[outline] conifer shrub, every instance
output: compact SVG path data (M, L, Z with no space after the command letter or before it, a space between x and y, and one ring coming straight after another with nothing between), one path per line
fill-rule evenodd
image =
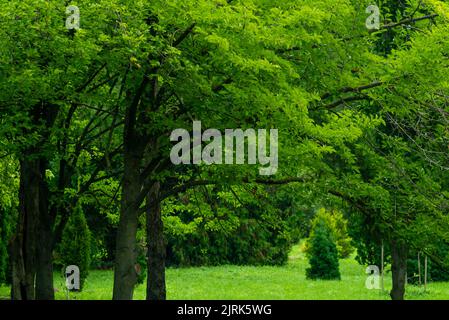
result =
M61 243L59 247L59 253L60 261L63 267L63 272L65 272L65 268L70 265L75 265L79 267L80 273L80 291L82 290L90 268L91 252L91 234L83 211L80 205L78 206L71 215L63 232Z
M310 247L308 252L310 267L306 271L306 277L309 279L338 280L340 279L338 255L337 247L333 237L331 227L327 224L325 219L320 219L314 223L312 235L310 239Z
M343 215L341 211L335 210L327 210L323 208L317 211L316 215L312 222L312 229L309 236L306 240L303 247L303 251L307 254L310 249L310 240L313 235L314 229L314 225L320 220L325 220L325 222L329 227L336 244L339 258L342 259L348 258L354 251L354 247L352 245L352 240L348 232L348 225L347 221Z

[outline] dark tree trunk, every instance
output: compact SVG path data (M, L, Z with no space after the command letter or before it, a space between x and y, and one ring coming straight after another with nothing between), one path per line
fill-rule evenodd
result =
M46 183L42 179L40 187L40 200L39 223L39 242L37 248L37 261L36 284L36 300L54 300L53 266L53 230L54 221L50 213L48 203L49 191ZM41 176L44 177L47 166L46 161L41 160L41 166L40 168Z
M136 199L140 192L142 187L140 180L140 169L141 157L137 154L126 154L128 152L125 150L125 166L122 190L122 194L120 218L117 234L116 247L116 257L114 275L114 279L113 300L132 300L134 288L137 280L137 274L135 269L136 259L136 237L138 225L138 210L139 204L136 204Z
M39 216L39 208L40 172L39 160L32 157L33 152L27 152L24 159L20 161L20 183L19 198L20 202L19 209L19 215L16 233L11 245L12 281L12 286L11 295L13 300L35 300L35 290L34 285L36 273L36 262L37 244Z
M46 230L43 232L41 228L41 232L39 237L40 241L38 248L37 262L36 285L36 300L54 300L53 268L53 258L52 253L53 249L52 242L52 235L51 230Z
M126 110L125 117L125 122L123 134L124 160L124 166L122 192L120 218L117 233L113 296L113 300L132 300L134 288L137 281L136 262L136 239L138 224L138 210L141 204L138 199L143 187L141 176L141 167L146 141L141 135L141 133L136 133L138 109L141 98L149 81L148 77L144 76L142 82L133 98L129 92L130 104Z
M9 251L11 271L11 300L22 300L22 296L26 299L26 294L24 289L25 277L25 270L21 240L23 239L19 234L18 230L11 240L9 247Z
M147 227L147 238L148 250L147 254L148 258L147 287L146 300L166 300L165 266L166 252L166 246L163 231L163 225L161 213L161 206L159 198L160 190L160 184L157 182L154 188L154 192L150 193L147 198L147 203L148 207L146 219Z
M48 162L42 151L48 143L51 129L59 112L58 106L42 102L35 105L30 112L31 121L36 127L46 124L40 132L41 138L37 144L27 149L21 154L20 169L19 214L15 236L11 244L12 285L11 294L12 299L19 300L48 299L54 299L52 257L52 250L53 246L52 235L52 228L53 222L48 211L48 200L49 194L45 179L45 172Z
M392 268L392 279L393 285L392 289L390 293L392 300L404 300L407 268L407 252L408 250L406 244L398 241L392 241L391 246Z

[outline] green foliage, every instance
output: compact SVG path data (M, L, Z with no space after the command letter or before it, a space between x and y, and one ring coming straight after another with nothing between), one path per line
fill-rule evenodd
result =
M290 224L294 213L283 209L279 199L272 198L272 202L262 207L254 197L254 194L239 190L235 190L241 202L235 201L231 193L223 191L217 192L218 188L214 188L218 195L215 200L222 205L218 208L211 207L202 199L188 199L192 194L183 195L185 205L166 204L173 208L173 212L167 212L164 218L165 232L167 240L167 264L177 266L221 265L225 264L248 265L281 265L287 263L288 253L293 243L294 227Z
M304 177L304 182L288 190L296 201L273 199L280 190L257 190L249 195L239 190L209 190L214 196L204 196L192 206L177 207L164 217L169 241L169 264L182 265L234 263L241 264L280 264L285 262L288 247L311 227L299 218L320 201L335 197L348 204L360 261L379 261L379 244L385 242L388 256L388 241L399 237L417 248L428 248L441 258L448 254L438 251L439 237L448 242L449 224L446 213L449 183L448 172L448 70L447 65L449 4L439 0L377 1L385 23L438 12L438 18L419 21L370 34L364 29L365 7L373 1L289 0L279 2L263 0L233 1L217 0L79 1L82 29L73 34L64 28L65 1L1 1L0 20L0 133L1 151L21 159L29 147L48 164L46 179L50 192L49 205L57 213L56 222L61 221L61 214L79 198L97 208L87 215L95 235L93 242L95 264L112 260L114 246L107 236L117 221L123 159L108 156L114 147L122 145L120 123L136 123L137 141L155 141L139 166L154 174L141 180L168 180L170 186L203 179L238 188L255 178L256 166L208 166L175 168L163 165L171 146L166 134L173 128L190 128L192 118L200 119L207 128L278 128L280 133L279 177ZM17 207L17 175L17 164L9 160L1 168L0 202L10 208ZM329 213L327 224L340 257L347 257L352 251L345 221L340 213ZM5 244L12 230L11 221L2 223L0 250L2 261L6 261ZM82 226L69 227L62 244L67 248L77 232L88 234L84 221ZM309 245L312 258L315 238L327 239L315 224ZM307 209L296 215L293 202ZM130 101L138 101L135 112L129 112ZM42 116L51 114L55 117L53 125ZM135 114L134 119L123 120L125 114ZM310 203L310 193L316 193L316 201ZM101 228L100 221L112 228Z
M91 234L82 209L79 205L71 215L63 232L62 239L58 252L59 254L59 260L65 271L65 267L72 265L78 266L80 271L80 290L82 290L89 272L91 257Z
M374 222L375 221L375 217L365 214L355 214L353 213L350 218L349 223L349 233L353 240L352 244L355 248L357 253L356 260L362 265L373 265L380 266L382 260L381 256L382 246L382 240L378 230ZM390 249L385 240L384 251L384 265L390 262Z
M327 280L340 279L338 253L333 234L332 228L328 223L327 219L321 217L315 222L310 240L310 249L308 254L310 266L306 271L306 275L308 279L322 279Z
M8 241L8 227L6 218L7 218L5 213L0 207L0 285L6 283L7 278L8 264L8 253L7 249Z
M97 205L93 204L92 205L83 203L83 209L91 235L91 268L98 269L111 268L113 265L115 250L116 250L115 245L116 233L117 227L105 213L101 212Z
M17 217L17 211L18 199L17 195L18 185L17 163L14 158L8 156L0 159L0 284L9 284L11 276L9 261L8 246L14 230L14 223Z
M438 245L437 251L433 257L427 255L427 282L445 282L449 281L449 246L441 241ZM419 283L419 270L421 273L421 284L425 283L424 282L425 272L425 255L422 251L418 260L418 253L414 251L409 253L407 263L407 270L408 280L410 283L417 284ZM420 263L420 268L418 268L418 262Z
M437 249L437 253L432 257L428 259L430 266L430 281L449 281L449 245L446 243L440 243Z
M312 222L312 227L309 238L307 238L304 247L304 252L309 253L311 246L311 242L314 237L314 233L316 229L316 225L324 221L331 231L332 236L335 240L339 258L347 258L351 255L354 250L352 243L351 245L352 240L348 234L348 230L347 221L340 210L327 210L324 208L320 208L317 213L315 217Z
M442 22L420 21L420 28L426 32L416 32L415 28L394 28L374 35L375 43L369 56L371 63L367 66L375 79L381 79L386 86L380 86L371 92L368 101L354 104L359 113L381 118L381 123L370 129L365 129L362 137L349 147L356 161L353 166L348 166L337 175L337 182L332 192L348 203L352 214L351 220L357 220L359 230L351 233L355 241L360 261L380 265L381 243L385 245L385 260L389 261L389 244L396 239L404 241L412 248L431 250L440 261L446 257L436 249L442 239L447 242L449 227L446 211L448 178L447 173L448 147L447 117L447 94L440 98L441 92L447 92L447 71L444 67L449 43L447 38L448 4L442 1L380 1L384 17L390 21L400 21L412 15L424 15L437 12ZM391 84L395 90L387 89Z
M231 232L215 231L208 230L203 223L199 224L193 233L181 237L173 235L167 235L168 241L167 254L167 265L182 266L217 265L231 264L240 265L278 265L285 264L287 260L289 250L291 247L292 243L283 237L278 230L269 229L260 222L255 219L247 219L243 218L239 220L239 227Z

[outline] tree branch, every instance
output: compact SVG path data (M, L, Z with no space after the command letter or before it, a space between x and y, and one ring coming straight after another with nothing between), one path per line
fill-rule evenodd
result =
M338 90L337 93L361 93L362 91L377 87L383 85L384 83L380 81L375 81L375 82L357 87L345 87ZM332 96L333 94L334 93L329 92L327 93L326 93L321 96L321 100L324 100Z
M394 28L398 26L409 24L424 20L431 19L436 18L434 17L440 16L437 14L432 14L424 16L421 17L404 19L404 20L395 23L391 23L381 26L379 30L374 29L369 31L371 33L376 32L380 30L386 30Z
M240 181L236 181L232 184L245 183L254 183L268 185L283 185L293 183L303 183L309 181L308 177L290 177L286 178L277 180L273 179L267 179L257 178L253 180L249 179L250 178L245 178ZM194 180L185 183L179 186L173 188L165 193L161 194L161 199L164 199L168 197L185 191L193 187L209 185L215 185L223 183L222 181L208 180Z
M317 109L332 109L337 107L348 102L358 101L362 100L366 100L369 98L366 96L352 96L350 97L342 98L329 104Z
M77 94L78 93L81 93L96 77L102 70L106 67L107 63L105 63L89 78L88 79L82 86L76 89Z
M178 39L177 38L173 44L173 47L176 47L182 43L193 30L197 24L194 22L182 33Z

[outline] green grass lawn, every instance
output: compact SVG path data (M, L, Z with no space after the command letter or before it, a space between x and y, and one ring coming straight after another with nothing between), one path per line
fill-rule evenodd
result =
M319 281L305 280L305 270L308 266L307 260L299 250L299 246L294 246L287 265L280 267L274 267L264 266L260 267L236 266L205 267L172 269L167 269L167 291L168 299L226 299L235 300L242 299L257 300L261 299L306 300L315 300L330 299L344 300L348 299L357 300L389 299L387 292L391 287L391 273L386 274L385 286L386 292L382 295L379 290L369 290L365 288L365 267L359 265L353 258L340 260L341 281ZM86 283L84 291L78 294L70 294L70 299L111 299L112 293L113 271L91 271ZM408 285L406 299L449 299L449 283L430 283L425 294L422 288ZM62 278L56 278L55 283L58 299L66 299ZM145 285L141 285L136 288L135 299L145 299ZM0 290L0 299L8 297L9 289L3 286Z

